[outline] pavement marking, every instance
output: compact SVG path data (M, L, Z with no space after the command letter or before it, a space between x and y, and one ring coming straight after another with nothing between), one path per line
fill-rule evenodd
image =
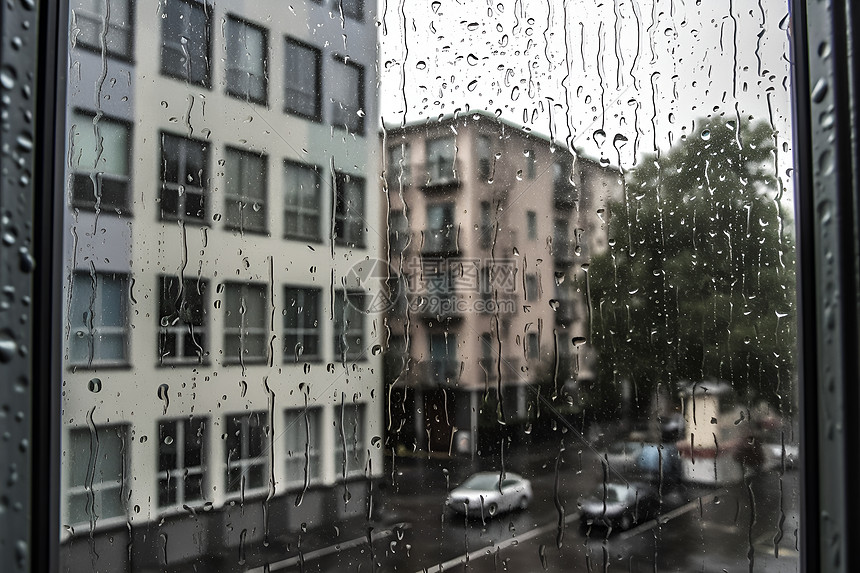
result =
M345 550L360 546L367 543L367 536L362 536L344 542L301 554L297 556L268 564L268 571L274 571L298 565L302 561L306 562L330 555ZM412 528L410 524L404 522L395 524L390 527L383 530L373 532L370 540L375 541L388 537L395 534L395 529L407 529ZM261 566L251 569L245 571L248 573L263 573L265 570L265 566Z
M423 568L415 573L428 573L434 571L443 571L455 566L487 556L506 548L528 540L558 528L558 521L530 530L519 536L507 539L499 543L494 543L472 551L469 553L429 567ZM564 525L568 525L581 517L579 511L569 515L564 518Z

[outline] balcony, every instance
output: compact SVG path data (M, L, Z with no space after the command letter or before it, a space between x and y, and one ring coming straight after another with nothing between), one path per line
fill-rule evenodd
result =
M411 165L407 164L397 165L389 165L385 172L385 178L387 186L389 190L397 190L401 189L401 185L404 190L410 187L413 183L412 170Z
M459 253L459 248L455 229L450 228L443 231L439 231L429 230L424 232L423 236L422 255L429 256L435 255L438 256L451 256Z
M458 189L461 183L460 164L459 160L453 160L449 158L441 157L418 168L418 172L424 174L424 178L421 185L425 192L444 192Z
M562 239L553 240L553 258L557 266L567 266L573 263L577 257L576 248L574 242L569 239Z
M579 198L579 193L577 188L566 178L555 180L553 194L556 208L568 210L574 207Z

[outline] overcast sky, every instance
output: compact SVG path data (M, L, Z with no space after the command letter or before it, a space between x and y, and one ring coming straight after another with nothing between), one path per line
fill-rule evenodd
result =
M779 144L780 175L785 183L790 160L789 75L786 0L615 0L515 0L379 0L382 41L382 119L387 125L432 118L468 108L490 110L511 121L564 141L590 157L603 157L628 169L642 153L665 148L687 134L698 133L695 120L717 114L763 119L774 124Z

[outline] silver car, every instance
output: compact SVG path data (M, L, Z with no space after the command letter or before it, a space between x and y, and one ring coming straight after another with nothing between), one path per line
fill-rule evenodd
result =
M517 509L525 509L529 504L533 496L531 484L528 480L515 473L506 472L502 475L497 472L481 472L473 475L456 488L451 491L446 501L446 505L454 511L471 516L491 517L501 513Z

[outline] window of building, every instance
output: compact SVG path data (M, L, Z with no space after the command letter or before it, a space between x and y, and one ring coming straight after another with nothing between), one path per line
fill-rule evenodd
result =
M533 302L538 300L539 294L538 278L537 274L532 274L530 273L525 275L525 300Z
M389 188L397 189L400 185L407 186L411 185L411 180L410 145L406 142L388 147L388 161L387 165L388 183Z
M486 332L481 335L480 340L481 353L480 358L480 365L490 379L494 378L497 371L496 349L494 347L492 333Z
M553 252L556 259L563 260L570 260L573 254L573 250L569 230L569 223L568 219L559 217L555 219L554 225Z
M242 231L266 233L267 229L267 191L268 181L267 156L229 147L226 151L225 172L225 227Z
M319 241L321 236L321 179L318 167L285 160L284 235L287 238L308 241Z
M535 179L536 175L536 157L534 149L527 149L524 154L526 159L526 175L529 180Z
M492 161L492 156L490 138L485 135L479 135L477 138L477 148L478 176L480 180L487 180L491 177Z
M455 137L441 137L443 138L429 139L426 143L426 154L427 172L431 183L442 183L454 180Z
M535 240L538 238L538 234L537 215L535 211L527 211L527 232L529 240Z
M537 361L540 357L540 349L538 333L534 332L529 332L526 336L526 356L529 361Z
M128 342L128 278L125 274L79 271L74 273L69 319L70 330L69 343L69 363L78 367L113 366L127 366L129 353Z
M335 178L336 187L334 232L336 245L354 247L365 247L364 194L365 182L363 178L348 174L338 172Z
M355 474L364 474L367 454L366 447L366 403L356 403L342 402L335 410L334 428L335 432L335 464L336 472L340 477L345 478Z
M267 342L269 327L268 286L261 283L230 283L225 284L225 308L226 312L224 332L224 362L229 363L251 363L264 361L267 356Z
M285 466L285 481L288 485L315 481L322 477L322 409L318 407L289 409L285 411L285 425L279 439L282 443L286 453Z
M285 41L285 93L284 108L286 112L316 121L321 120L321 50L294 39L287 37Z
M254 411L226 416L226 481L225 488L228 493L246 492L264 487L266 480L266 471L268 466L267 427L268 420L266 411Z
M205 222L208 180L209 146L205 142L165 133L161 134L161 198L160 206L161 218L165 220L180 220L201 223Z
M232 16L227 16L225 30L226 52L226 90L228 94L257 103L265 104L267 97L267 70L268 56L267 49L268 43L267 30Z
M322 293L321 289L300 287L285 287L284 329L283 333L284 341L284 362L305 361L313 361L322 359L322 349L320 343L320 322Z
M77 0L77 7L72 9L71 41L76 45L96 51L101 53L103 43L106 54L126 60L131 60L134 36L133 19L135 4L134 0L112 1L108 4L105 0Z
M70 428L69 441L65 449L68 481L67 507L68 513L67 520L68 524L85 524L94 521L124 516L126 512L126 482L128 458L127 445L127 425L98 424L94 430L87 427Z
M460 362L457 351L457 338L456 333L450 332L444 333L431 333L429 339L430 371L431 378L438 383L451 383L455 382L458 376L460 367Z
M161 72L166 75L208 88L211 82L210 71L210 23L211 9L199 0L173 0L159 5L163 12L162 22L161 63Z
M366 360L368 350L365 346L365 310L366 306L365 293L358 291L352 291L337 290L334 294L334 309L333 318L335 358L341 362L350 361L361 361Z
M365 83L363 66L357 63L335 55L331 71L332 76L339 79L331 84L331 122L333 126L345 129L351 133L363 135L365 110L364 95Z
M159 507L182 506L202 501L205 469L204 456L207 434L207 419L192 417L170 420L161 420L158 425L158 503Z
M406 214L403 209L391 210L388 218L389 228L388 234L389 240L389 246L393 255L397 255L405 250L409 242L411 234L409 222Z
M491 203L488 201L482 201L480 204L480 210L479 243L482 248L489 248L496 237L496 226L493 220L493 215Z
M181 280L174 276L161 276L160 281L158 348L160 362L164 364L190 363L197 364L204 362L208 356L207 346L208 342L206 318L206 303L208 284L207 280L197 278Z
M77 111L72 114L71 145L70 161L73 168L71 196L73 208L92 210L98 209L102 212L126 213L129 209L130 166L130 128L128 124L101 116L96 121L95 116L81 111Z
M364 15L364 0L336 0L340 5L344 17L352 18L359 21L363 21Z
M424 248L424 252L433 253L450 252L455 249L456 239L456 233L454 227L454 203L447 202L439 204L432 204L427 206L427 225L424 239L425 243Z

